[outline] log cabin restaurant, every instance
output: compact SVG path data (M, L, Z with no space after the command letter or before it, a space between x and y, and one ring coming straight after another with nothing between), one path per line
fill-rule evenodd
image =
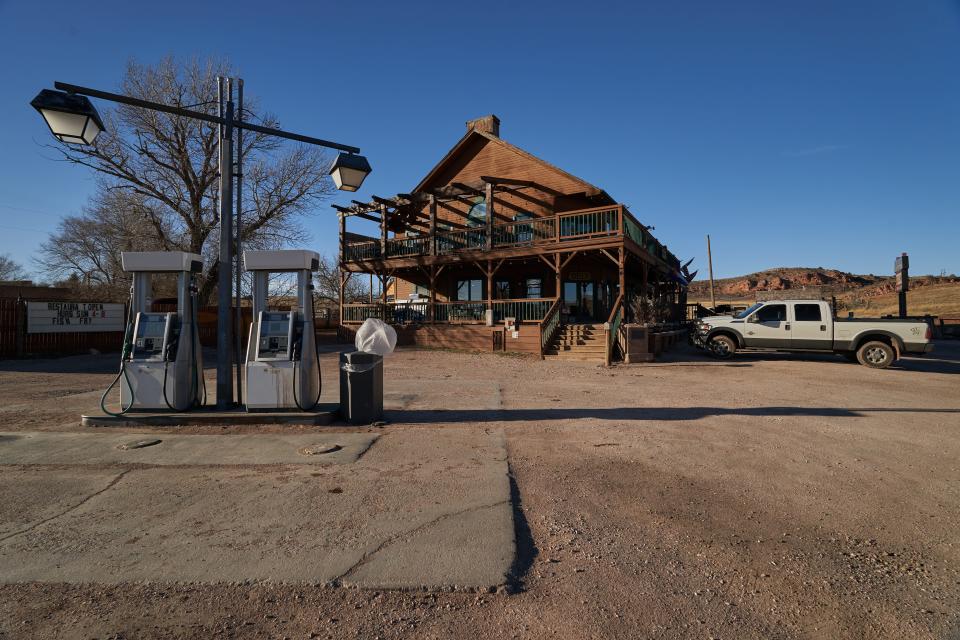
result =
M625 207L601 189L501 139L499 118L491 114L468 122L466 133L410 192L336 207L340 220L340 285L355 277L377 277L381 294L363 301L340 301L341 326L348 335L368 317L381 318L398 328L399 343L434 347L525 352L542 356L609 362L622 357L627 325L662 326L683 321L688 276L677 258ZM349 232L349 222L358 217L378 224L380 237Z

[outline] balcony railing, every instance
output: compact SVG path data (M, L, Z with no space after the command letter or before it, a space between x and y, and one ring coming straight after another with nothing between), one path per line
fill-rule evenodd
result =
M376 318L395 325L437 323L479 324L486 322L487 301L454 301L436 302L432 304L428 301L403 301L386 303L357 303L345 304L343 308L343 323L348 324L360 324L368 318ZM551 298L492 300L491 305L494 323L500 323L506 318L511 317L521 322L540 322L557 300Z
M678 268L680 262L621 206L612 206L561 213L556 215L495 224L491 226L489 247L493 249L562 243L612 237L627 237L648 253ZM461 251L487 250L487 227L468 227L462 229L438 231L432 236L428 235L388 239L385 244L386 259L418 256L454 254ZM381 259L381 248L379 240L344 243L344 260L348 262L376 260Z

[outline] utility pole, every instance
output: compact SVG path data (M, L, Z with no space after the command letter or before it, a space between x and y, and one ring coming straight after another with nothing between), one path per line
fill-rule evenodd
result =
M236 193L236 211L235 248L236 252L235 261L235 332L236 392L236 400L238 405L243 404L242 389L243 369L241 365L245 358L242 341L243 332L242 327L242 289L242 244L241 240L242 226L243 153L243 129L238 126L237 133ZM237 121L242 124L244 116L243 79L237 79Z
M712 262L711 242L709 233L706 237L708 254L709 277L711 301L711 309L716 309L716 303L714 281Z
M233 350L231 326L232 252L233 239L232 228L233 206L233 130L234 110L232 78L225 78L225 99L224 120L220 142L219 168L220 172L220 203L219 218L220 224L218 278L218 314L216 407L220 412L233 407L234 400L233 387Z

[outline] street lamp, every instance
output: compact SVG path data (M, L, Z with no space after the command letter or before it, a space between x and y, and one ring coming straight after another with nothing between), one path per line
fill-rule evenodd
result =
M63 143L92 145L97 136L105 127L97 111L88 98L84 96L58 91L43 89L30 103L42 116L55 137Z
M358 190L367 176L372 170L369 163L365 157L357 154L339 153L328 173L332 176L337 189L353 192Z
M342 151L330 172L338 189L355 192L371 169L367 159L359 155L360 148L250 123L235 117L232 93L228 80L227 101L220 100L221 114L216 115L60 82L54 84L57 91L43 89L31 103L42 115L54 136L65 143L90 145L105 126L87 96L140 108L208 122L220 125L220 223L219 262L222 267L218 275L217 389L216 408L224 411L233 405L233 389L231 377L232 362L230 308L230 294L233 257L232 217L235 167L233 141L233 129L250 131Z

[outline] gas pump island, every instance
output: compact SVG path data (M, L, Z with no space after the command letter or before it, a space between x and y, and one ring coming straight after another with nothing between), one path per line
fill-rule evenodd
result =
M322 386L314 327L314 318L312 274L319 266L319 256L316 252L304 250L275 250L271 251L246 251L243 256L245 269L253 274L253 318L249 335L245 366L246 378L246 411L265 411L283 409L313 411L319 403ZM297 278L296 304L287 311L269 310L267 303L270 273L295 273Z
M202 259L200 255L184 252L123 252L120 257L123 270L133 274L126 330L123 346L120 371L101 399L101 407L106 414L117 416L132 410L160 410L183 411L202 405L205 399L201 349L197 327L197 312L195 274L202 272ZM177 312L152 313L152 282L154 275L164 273L177 275ZM106 395L120 381L121 410L118 414L105 409Z

